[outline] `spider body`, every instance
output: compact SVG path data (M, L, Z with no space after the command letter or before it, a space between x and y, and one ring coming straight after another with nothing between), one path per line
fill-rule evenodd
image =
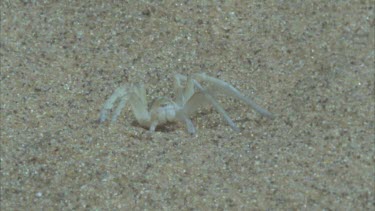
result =
M273 118L272 114L259 106L250 99L244 96L236 89L231 85L224 81L208 76L203 73L198 73L191 76L187 76L176 74L174 88L176 92L176 100L165 97L156 98L151 106L149 111L145 89L143 84L127 85L117 88L114 92L108 99L103 106L100 113L99 121L104 122L108 116L108 111L112 109L116 101L120 101L112 116L112 121L114 123L128 102L131 106L132 110L138 123L152 132L154 132L157 126L170 122L180 121L185 123L190 134L196 133L196 130L190 118L199 108L207 104L211 104L215 110L219 112L235 132L240 130L231 119L214 97L221 94L238 99L251 107L262 115L269 118ZM207 87L204 88L199 81L207 82Z
M177 113L182 112L182 107L178 106L178 105L168 98L164 97L158 97L152 104L150 116L151 116L151 119L157 120L157 124L160 125L164 124L168 122L172 122L176 120L176 117ZM155 129L150 129L153 130Z

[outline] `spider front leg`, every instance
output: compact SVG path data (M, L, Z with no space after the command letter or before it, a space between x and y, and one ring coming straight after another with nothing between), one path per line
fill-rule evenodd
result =
M271 119L275 116L270 112L256 104L253 100L247 97L246 97L239 91L230 84L226 82L213 77L208 76L204 73L197 73L199 74L194 74L194 77L200 79L209 83L212 87L213 92L218 93L222 93L228 96L236 98L241 101L253 108L256 111L261 114L261 115Z
M224 118L233 130L237 131L241 131L240 130L228 115L226 112L215 98L204 89L203 88L198 82L192 79L195 86L199 89L201 93L203 93L204 98L209 101L212 105Z
M199 108L205 104L210 103L224 118L234 131L239 131L239 129L225 111L216 99L206 90L194 79L190 76L187 77L182 75L176 74L176 84L179 85L176 90L178 94L177 98L181 103L182 108L183 106L183 111L180 118L184 121L187 126L189 132L192 131L196 131L189 117L192 114L196 112ZM186 81L186 87L184 88L182 87L181 82L182 80ZM196 87L200 92L195 92L194 87Z

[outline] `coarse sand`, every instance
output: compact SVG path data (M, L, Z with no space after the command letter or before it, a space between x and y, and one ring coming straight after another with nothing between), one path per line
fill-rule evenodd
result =
M1 99L1 178L0 201L2 210L375 210L374 82L375 32L374 2L369 0L337 1L247 1L101 1L3 0L1 4L1 35L0 39L1 71L0 77ZM99 112L103 104L116 88L123 84L145 82L149 103L157 96L173 96L173 78L175 73L188 74L202 72L228 82L277 116L273 121L264 118L238 101L226 97L218 99L240 129L240 133L234 132L212 107L202 108L192 119L198 131L195 136L189 135L182 123L170 124L160 127L152 135L137 124L131 111L127 107L115 123L98 123Z

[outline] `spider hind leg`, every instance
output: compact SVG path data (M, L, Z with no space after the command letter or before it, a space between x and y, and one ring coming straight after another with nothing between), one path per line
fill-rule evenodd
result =
M121 112L121 110L125 107L127 99L127 91L126 87L123 86L116 89L112 95L107 99L102 108L100 112L99 122L101 123L105 121L107 119L108 115L108 111L112 109L114 106L115 102L119 100L120 98L120 102L115 111L112 117L111 122L115 122L117 118Z

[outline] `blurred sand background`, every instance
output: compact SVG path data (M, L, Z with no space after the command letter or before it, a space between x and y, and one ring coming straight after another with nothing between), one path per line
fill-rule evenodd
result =
M374 210L374 168L375 162L374 147L374 0L333 1L316 0L310 1L77 1L29 0L17 1L3 0L1 4L1 96L1 210L182 210L321 210ZM187 74L203 72L231 83L247 96L252 96L256 102L277 115L274 121L263 118L248 107L230 98L219 98L224 107L241 129L240 133L234 132L212 108L203 109L192 119L198 130L197 136L190 136L182 123L166 125L151 135L135 123L133 114L127 108L115 124L98 124L99 111L104 102L119 85L132 82L145 82L149 100L162 95L173 96L173 77L175 73Z

